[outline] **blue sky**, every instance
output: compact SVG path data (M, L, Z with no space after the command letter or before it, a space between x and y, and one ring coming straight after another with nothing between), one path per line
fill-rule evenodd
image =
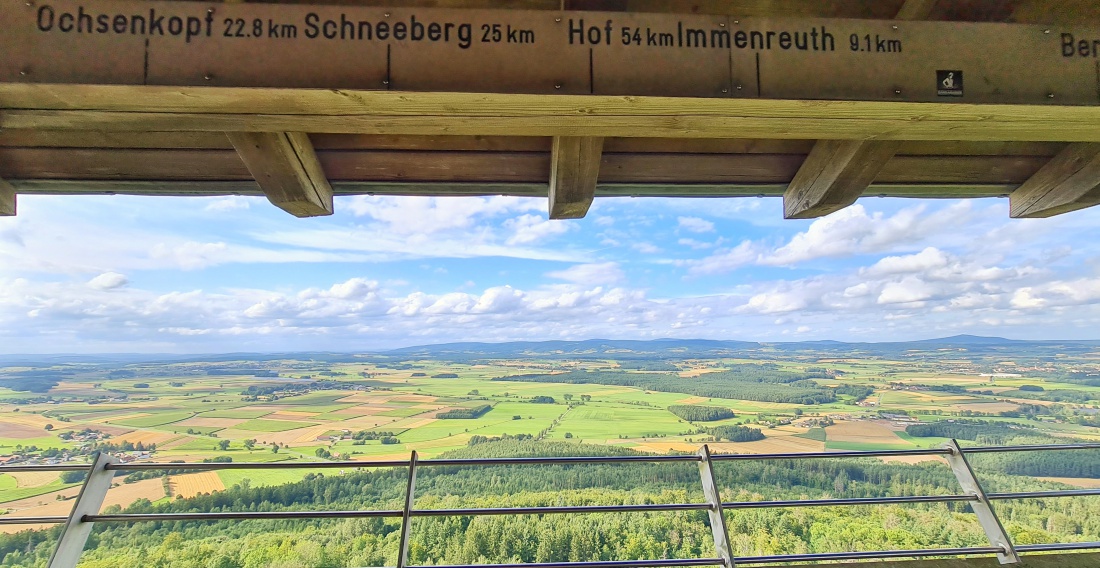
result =
M1092 237L1100 223L1100 210L1085 210L1045 220L1008 220L1006 200L910 200L869 198L823 219L785 222L779 198L712 199L599 198L585 220L547 221L545 198L451 198L337 197L334 217L297 220L259 198L44 197L20 196L18 217L0 219L0 353L201 352L312 350L356 351L452 341L678 337L781 341L828 339L863 341L904 340L967 333L1038 339L1100 339L1100 245Z

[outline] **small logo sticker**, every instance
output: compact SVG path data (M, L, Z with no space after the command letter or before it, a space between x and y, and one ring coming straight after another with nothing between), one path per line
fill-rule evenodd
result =
M963 72L960 70L937 70L937 95L942 96L955 96L959 97L963 96Z

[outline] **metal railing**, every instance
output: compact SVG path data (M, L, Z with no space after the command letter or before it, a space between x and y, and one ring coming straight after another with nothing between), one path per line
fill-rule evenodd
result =
M88 471L69 516L0 517L0 524L65 524L48 565L52 568L75 568L94 523L130 523L160 521L215 521L219 520L401 518L397 568L429 568L408 565L409 526L414 517L569 514L632 512L707 511L717 552L713 558L668 559L473 565L446 565L446 568L608 568L686 566L723 566L844 560L996 555L1003 565L1021 564L1019 553L1100 549L1100 542L1014 545L993 510L992 500L1098 496L1100 489L1034 491L1007 493L986 493L965 456L986 453L1100 449L1100 444L1044 445L962 448L953 440L942 447L932 449L712 455L705 445L694 455L582 457L528 457L472 459L419 459L415 450L407 460L244 463L121 463L111 455L97 454L92 464L24 465L0 466L0 473L40 471ZM374 510L254 511L195 513L101 513L102 504L116 472L184 470L188 471L314 469L408 468L402 509ZM436 509L414 509L417 470L425 467L464 466L620 464L625 463L697 463L705 502L691 503ZM769 555L734 557L723 513L728 510L771 508L928 503L969 502L991 546L977 547ZM878 497L722 502L713 469L714 462L880 457L942 456L951 468L963 492L956 494Z

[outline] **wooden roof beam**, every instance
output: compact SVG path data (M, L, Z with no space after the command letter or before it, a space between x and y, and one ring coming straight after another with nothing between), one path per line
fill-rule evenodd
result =
M801 219L814 218L826 215L853 204L862 194L896 152L900 144L895 141L859 141L819 140L809 154L784 193L784 216L788 219Z
M549 215L551 219L568 219L583 218L593 202L602 155L603 138L596 137L555 136L553 140L551 154L551 165L549 195Z
M1045 165L1010 195L1010 218L1044 218L1100 204L1100 143L1078 143L1069 145Z
M16 215L16 193L14 187L10 184L2 179L0 179L0 216L12 216Z
M263 192L273 204L297 217L309 217L329 215L333 214L333 192L318 160L307 134L294 132L227 132L228 137Z

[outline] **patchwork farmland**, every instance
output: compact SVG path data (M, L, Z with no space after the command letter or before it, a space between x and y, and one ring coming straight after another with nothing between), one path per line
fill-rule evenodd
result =
M690 358L626 363L609 354L599 357L485 357L477 361L419 357L319 362L307 359L58 366L64 377L44 392L16 391L0 379L0 459L25 463L82 462L96 449L111 451L129 460L167 462L208 460L242 462L405 459L413 449L426 459L496 438L519 437L630 448L647 453L694 452L705 442L716 452L771 453L920 448L943 444L955 431L910 434L911 425L979 420L1025 435L1072 440L1100 440L1100 430L1089 421L1100 398L1100 387L1083 382L1059 382L1053 370L992 378L981 371L1000 367L972 361L915 362L898 359L827 358L818 355ZM116 479L107 502L124 506L141 499L158 501L220 491L239 485L276 485L301 479L308 470L222 471ZM0 475L0 511L45 515L68 509L80 479L38 473ZM667 409L679 404L732 410L713 422L684 420ZM725 427L757 429L762 437L739 441L724 437ZM1069 485L1092 486L1096 481L1053 473L1045 477ZM0 373L26 373L24 368L0 366ZM1067 391L1081 400L1066 402Z

